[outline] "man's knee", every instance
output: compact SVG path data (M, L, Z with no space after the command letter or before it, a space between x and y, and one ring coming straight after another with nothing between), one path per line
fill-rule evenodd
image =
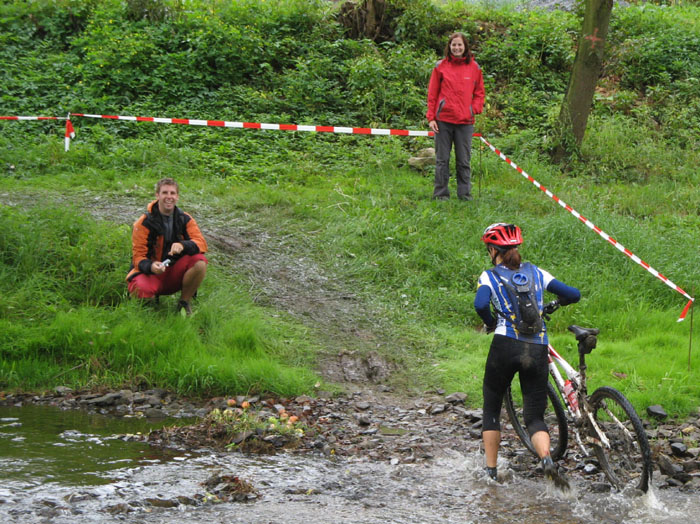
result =
M140 279L138 276L129 283L128 290L132 298L146 299L154 297L157 293L157 291L153 285L145 279Z
M195 274L203 276L206 274L207 266L207 262L203 260L199 260L191 267L190 271L191 271Z

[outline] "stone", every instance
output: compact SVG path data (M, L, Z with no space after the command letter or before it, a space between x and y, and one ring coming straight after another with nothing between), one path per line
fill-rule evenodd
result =
M357 423L361 426L366 426L370 425L371 422L368 416L364 414L358 414L357 413L356 418Z
M112 406L118 403L121 403L122 397L121 393L116 392L114 393L108 393L102 396L85 401L88 405L103 406Z
M435 404L430 407L430 415L434 415L442 413L446 411L447 405L442 403L438 403L440 404Z
M678 457L682 457L686 456L687 452L687 446L680 442L674 442L670 445L673 455Z
M684 471L682 467L674 462L670 457L662 453L661 453L657 459L657 463L661 472L665 475L672 477L679 472Z
M647 413L649 416L659 420L667 419L668 415L665 411L661 405L653 405L647 407Z
M161 409L155 408L149 408L145 410L144 415L148 418L158 419L159 418L166 418L167 416Z
M595 473L599 470L598 469L596 465L592 463L589 463L584 465L583 470L585 474L591 474Z
M604 482L593 482L590 487L591 491L595 493L606 493L610 491L612 486L608 483Z
M434 157L410 157L408 161L409 166L416 169L422 169L428 166L434 165L436 161Z
M467 397L467 394L462 392L455 392L445 397L445 400L449 403L453 404L457 404L464 403Z

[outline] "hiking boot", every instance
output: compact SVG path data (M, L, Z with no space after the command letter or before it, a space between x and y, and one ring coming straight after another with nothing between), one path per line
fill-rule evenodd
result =
M191 305L188 301L180 300L177 306L177 310L181 315L186 316L190 316L192 313Z
M547 456L542 459L542 466L545 478L553 483L558 488L564 491L568 491L570 488L569 482L557 465L552 461L551 456Z

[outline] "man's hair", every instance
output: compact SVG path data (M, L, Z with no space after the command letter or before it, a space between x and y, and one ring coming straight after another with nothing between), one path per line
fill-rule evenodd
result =
M175 186L176 188L177 193L179 194L179 187L176 181L172 178L166 177L168 178L163 178L158 181L155 186L155 191L157 195L159 193L162 186L167 185Z

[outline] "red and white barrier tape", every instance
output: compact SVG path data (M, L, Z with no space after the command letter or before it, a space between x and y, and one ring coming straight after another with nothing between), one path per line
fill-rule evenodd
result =
M378 135L411 136L433 136L433 131L421 131L398 129L365 128L351 127L325 126L286 124L279 124L209 120L170 118L144 117L71 113L70 116L105 119L160 123L203 126L271 130L338 133L347 134Z
M66 125L64 141L64 148L66 152L69 150L70 144L71 139L75 138L75 132L72 124L70 120L70 114L66 120Z
M684 320L691 305L695 300L681 288L637 256L567 204L542 185L491 144L482 136L478 137L496 154L519 173L553 200L601 237L640 266L670 287L684 296L689 299L678 320L679 322Z
M70 139L75 137L75 132L70 120L71 116L90 118L202 126L272 130L339 133L348 134L410 136L434 136L433 131L420 131L397 129L367 128L303 125L291 124L278 124L191 119L147 117L69 113L67 117L42 117L0 116L0 120L66 120L65 143L65 151L69 149ZM641 259L555 195L513 162L478 133L472 135L483 141L493 152L556 202L605 240L640 266L673 289L689 299L680 316L678 322L684 320L694 300L688 293Z
M70 113L67 117L43 116L0 116L0 120L26 121L35 120L39 121L44 120L66 120L66 128L64 142L64 147L65 151L69 151L70 139L75 137L75 132L70 121Z
M65 120L67 117L56 117L34 116L0 116L0 120Z

